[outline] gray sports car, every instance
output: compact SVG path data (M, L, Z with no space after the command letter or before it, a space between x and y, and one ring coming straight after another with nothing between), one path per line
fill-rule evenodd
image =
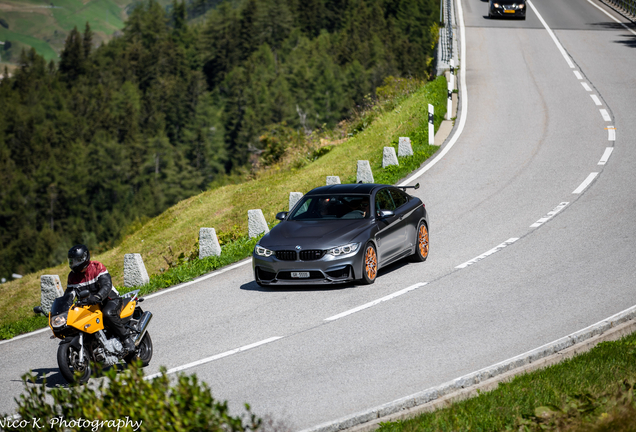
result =
M406 257L410 257L415 261L426 261L429 250L429 237L427 211L421 200L406 193L405 189L383 184L341 184L315 188L309 192L288 212L282 212L275 215L281 222L262 238L254 249L252 262L256 282L260 285L285 285L341 283L356 280L368 285L374 282L380 268ZM419 184L410 188L418 188Z

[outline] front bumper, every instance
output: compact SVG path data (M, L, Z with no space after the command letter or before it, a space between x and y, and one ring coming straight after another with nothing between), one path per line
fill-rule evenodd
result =
M323 255L320 259L305 261L299 259L291 260L280 260L274 255L267 257L260 256L253 254L252 261L255 280L262 285L316 285L346 283L361 277L360 273L362 268L363 254L362 247L354 253L342 256ZM307 277L297 277L291 273L308 273Z
M517 6L514 7L510 6L505 6L501 5L498 7L494 7L494 6L490 8L490 13L492 16L503 17L526 17L526 7L520 8Z

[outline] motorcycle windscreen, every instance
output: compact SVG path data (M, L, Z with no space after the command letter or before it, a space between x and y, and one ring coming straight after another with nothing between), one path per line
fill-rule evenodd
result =
M75 297L73 291L66 293L62 296L55 299L51 307L51 316L55 316L67 312L73 303Z

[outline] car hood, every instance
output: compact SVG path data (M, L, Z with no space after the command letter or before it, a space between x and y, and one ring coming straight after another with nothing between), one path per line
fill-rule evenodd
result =
M279 249L288 247L292 249L299 244L304 249L325 249L352 242L358 235L372 226L373 221L369 220L361 220L356 220L301 221L283 221L262 238L259 243L264 247Z

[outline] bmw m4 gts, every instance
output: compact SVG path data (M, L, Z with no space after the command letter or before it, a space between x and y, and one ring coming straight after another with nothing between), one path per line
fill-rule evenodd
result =
M380 184L340 184L315 188L302 197L289 212L281 212L276 216L281 222L260 239L254 250L252 263L256 282L260 285L286 285L343 283L357 280L367 285L375 281L379 269L408 256L415 261L426 261L429 251L429 227L426 209L421 200L406 193L407 188L419 188L419 185L401 188Z

